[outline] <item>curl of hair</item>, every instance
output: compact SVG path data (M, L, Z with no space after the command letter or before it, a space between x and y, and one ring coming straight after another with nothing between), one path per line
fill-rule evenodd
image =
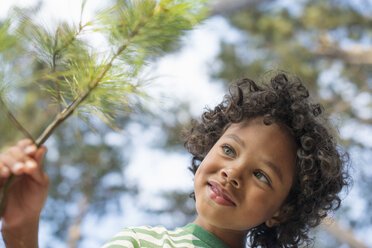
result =
M283 204L281 210L286 219L276 226L270 228L263 224L253 228L249 232L251 247L297 247L302 244L308 246L312 243L308 235L309 229L317 226L329 211L339 209L341 200L339 194L343 187L349 185L351 181L348 171L348 155L339 148L330 132L321 104L313 104L309 99L309 92L297 77L289 78L285 73L279 73L270 79L270 83L264 83L260 86L250 79L246 78L240 80L231 85L229 92L221 103L213 109L208 109L202 114L201 122L193 121L190 129L186 134L185 148L193 155L192 163L189 169L195 174L198 167L209 151L230 124L258 117L264 117L264 124L269 125L276 122L284 124L289 128L297 145L296 170L295 180L287 198Z

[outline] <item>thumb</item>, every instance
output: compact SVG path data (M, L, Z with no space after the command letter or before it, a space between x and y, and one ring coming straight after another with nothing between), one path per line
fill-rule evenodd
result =
M48 177L44 171L43 168L43 161L47 150L45 146L41 146L36 152L34 156L34 159L37 164L37 168L35 167L28 170L28 174L36 181L41 184L46 185L48 185L49 181Z
M45 155L47 151L47 148L45 146L41 146L36 152L34 156L35 160L40 168L41 170L43 167L43 162Z

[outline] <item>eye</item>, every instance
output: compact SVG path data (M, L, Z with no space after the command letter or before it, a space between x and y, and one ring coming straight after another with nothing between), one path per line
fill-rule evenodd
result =
M230 157L234 158L236 155L235 151L234 150L231 146L227 145L223 145L222 147L224 154L225 154Z
M256 178L261 181L269 185L270 186L271 184L269 179L268 178L263 172L260 171L256 171L253 173Z

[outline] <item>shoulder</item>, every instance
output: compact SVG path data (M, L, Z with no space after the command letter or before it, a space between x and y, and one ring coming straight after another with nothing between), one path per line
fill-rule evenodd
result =
M122 247L131 248L135 248L139 247L139 242L135 232L133 229L129 227L122 230L114 236L103 246L101 248L114 248Z
M193 240L199 240L196 237L183 228L177 228L173 230L169 230L163 226L140 226L136 227L129 227L124 229L113 237L109 242L101 248L113 248L126 247L130 248L143 247L163 247L163 245L167 244L171 247L175 247L181 243L187 244L191 244ZM185 246L188 247L188 245Z

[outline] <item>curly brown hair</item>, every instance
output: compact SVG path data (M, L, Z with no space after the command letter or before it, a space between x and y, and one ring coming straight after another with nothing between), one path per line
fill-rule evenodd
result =
M267 227L264 223L249 230L249 239L252 247L297 247L302 244L310 246L312 240L308 235L309 229L319 225L322 219L327 216L327 212L338 209L341 202L339 194L343 187L350 185L351 180L348 171L348 154L339 147L330 131L323 109L322 105L312 103L309 99L309 92L297 77L288 77L285 73L279 72L270 79L270 83L264 83L260 86L250 79L244 78L231 85L229 92L221 103L213 109L208 109L202 114L200 122L194 120L186 136L185 148L193 155L192 163L190 170L195 174L201 162L212 147L223 134L227 127L232 123L237 123L245 120L263 116L264 124L269 125L276 122L284 124L290 129L297 146L295 179L288 196L282 206L282 212L286 219L273 227Z

